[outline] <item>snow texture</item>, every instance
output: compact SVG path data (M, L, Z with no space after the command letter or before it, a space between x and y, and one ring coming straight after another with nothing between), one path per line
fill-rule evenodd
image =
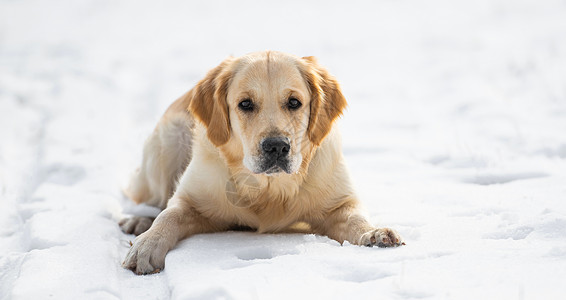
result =
M566 2L558 0L396 1L117 1L103 0L69 1L0 1L0 299L376 299L564 299L566 270ZM169 253L163 273L139 277L120 267L133 236L122 234L116 222L126 214L156 215L155 209L135 206L121 196L120 187L139 161L143 142L167 106L227 56L269 49L316 57L339 79L350 106L339 124L342 130L344 153L359 195L375 225L396 228L408 245L394 249L367 248L340 244L323 236L292 234L268 235L240 232L199 235L185 240Z

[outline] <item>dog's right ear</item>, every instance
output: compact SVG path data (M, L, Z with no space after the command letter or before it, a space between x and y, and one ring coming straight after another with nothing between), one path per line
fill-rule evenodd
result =
M229 140L231 133L229 115L226 96L229 84L233 74L231 66L235 60L232 58L227 58L220 65L209 71L205 78L200 81L187 96L191 98L188 109L191 113L207 127L207 135L211 142L217 146L221 146Z

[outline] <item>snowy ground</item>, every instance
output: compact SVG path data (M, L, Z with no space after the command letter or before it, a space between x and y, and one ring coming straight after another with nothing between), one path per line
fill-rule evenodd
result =
M387 299L562 299L566 293L566 55L566 2L557 0L541 1L490 0L472 1L280 1L269 4L263 1L104 1L25 1L0 1L0 299L216 299L372 298ZM122 233L116 224L125 212L148 211L131 205L120 195L120 185L139 159L143 141L167 105L227 56L268 49L303 55L315 55L338 78L351 105L340 123L344 138L344 150L354 181L374 223L398 229L408 245L394 250L341 245L325 237L309 235L262 235L234 232L196 236L180 243L167 257L164 273L139 277L119 266L133 237Z

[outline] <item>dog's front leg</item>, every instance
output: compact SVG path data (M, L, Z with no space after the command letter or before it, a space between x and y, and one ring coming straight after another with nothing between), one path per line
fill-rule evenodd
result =
M169 206L158 215L150 229L136 238L123 263L123 267L131 270L139 275L160 272L164 267L166 253L171 249L181 240L194 234L212 232L216 231L218 226L213 225L207 218L202 216L186 201L179 201L180 199L171 198Z
M347 241L353 244L366 246L391 247L399 246L404 244L399 234L392 229L388 228L377 228L370 224L367 220L358 210L355 205L347 204L334 210L326 216L325 220L319 223L317 227L321 233L341 243Z

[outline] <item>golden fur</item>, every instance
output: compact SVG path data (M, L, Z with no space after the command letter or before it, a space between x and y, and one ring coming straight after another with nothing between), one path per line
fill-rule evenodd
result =
M300 224L305 231L325 235L340 242L348 241L353 244L385 247L401 245L401 239L393 230L386 228L374 228L359 211L359 204L348 175L341 150L340 137L333 123L346 106L346 101L336 80L310 56L302 58L278 52L267 51L254 53L238 58L229 58L213 69L193 88L170 106L145 144L142 164L125 193L135 202L157 206L163 210L153 223L150 218L136 217L122 220L120 224L125 232L139 234L122 265L139 274L156 272L163 268L166 253L180 240L195 234L227 230L237 225L255 229L259 232L283 232ZM288 141L288 170L271 174L261 169L262 141L272 136L283 137ZM241 110L238 105L244 99L251 99L254 105L254 112ZM303 105L293 111L286 106L290 98L299 100Z

